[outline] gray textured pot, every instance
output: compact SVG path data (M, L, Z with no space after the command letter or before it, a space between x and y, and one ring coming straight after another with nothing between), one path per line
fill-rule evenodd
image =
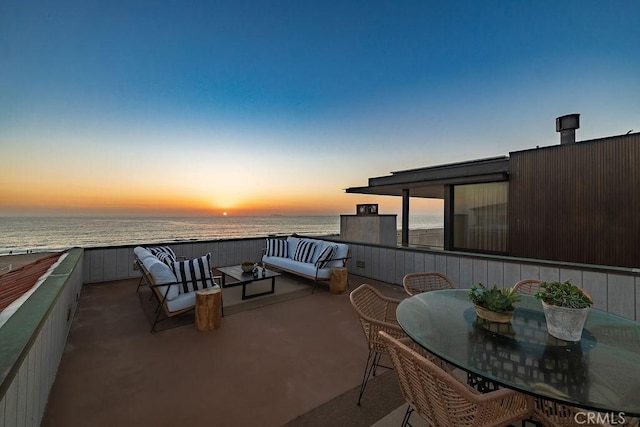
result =
M589 307L580 309L569 308L549 305L542 301L543 309L549 334L557 338L567 341L580 341L582 335L582 331L589 311Z

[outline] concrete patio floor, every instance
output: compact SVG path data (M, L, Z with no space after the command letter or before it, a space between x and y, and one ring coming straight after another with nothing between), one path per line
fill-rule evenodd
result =
M103 426L279 426L359 385L367 355L367 347L359 321L349 301L348 293L333 296L324 286L313 294L223 317L221 328L210 332L198 332L193 324L152 334L136 293L137 279L84 286L54 385L51 390L42 425L46 427ZM370 283L386 294L398 298L406 297L401 287L350 275L350 291L362 283Z

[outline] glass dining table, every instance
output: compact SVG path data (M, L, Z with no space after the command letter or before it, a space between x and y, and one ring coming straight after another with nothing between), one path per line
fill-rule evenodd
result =
M510 323L503 324L487 321L478 317L468 297L469 289L453 289L427 292L410 297L401 302L396 313L399 324L414 341L433 354L467 372L469 379L482 378L482 384L496 384L538 397L581 408L636 417L640 415L640 323L596 309L590 309L580 342L569 342L557 339L548 334L541 302L530 295L523 295Z

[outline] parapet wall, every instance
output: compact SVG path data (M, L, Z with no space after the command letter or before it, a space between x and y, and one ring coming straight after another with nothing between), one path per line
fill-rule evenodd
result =
M40 426L50 390L55 378L75 311L82 286L82 267L83 249L76 248L70 250L67 256L0 329L0 426Z
M496 284L500 287L512 287L518 280L532 278L546 280L571 280L589 291L596 301L593 307L635 320L640 320L640 270L634 269L601 266L449 251L425 248L417 248L344 241L350 245L351 257L347 264L349 273L401 286L404 275L414 272L435 271L447 274L459 288L469 288L473 283ZM265 243L263 238L170 243L178 255L193 258L208 252L212 254L213 267L238 264L245 260L260 260ZM133 269L133 247L86 248L84 260L85 283L111 281L141 276ZM329 237L323 239L340 241Z

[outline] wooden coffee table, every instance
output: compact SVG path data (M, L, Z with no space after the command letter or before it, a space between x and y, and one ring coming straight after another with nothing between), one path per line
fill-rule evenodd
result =
M235 266L221 267L216 268L222 275L222 287L242 286L242 300L275 293L275 278L281 275L280 273L266 269L264 277L262 274L262 270L261 268L257 278L254 278L253 273L246 273L242 270L240 265L233 265ZM246 290L246 286L251 283L271 279L271 289L268 291L247 295ZM237 281L229 284L226 283L226 275Z

